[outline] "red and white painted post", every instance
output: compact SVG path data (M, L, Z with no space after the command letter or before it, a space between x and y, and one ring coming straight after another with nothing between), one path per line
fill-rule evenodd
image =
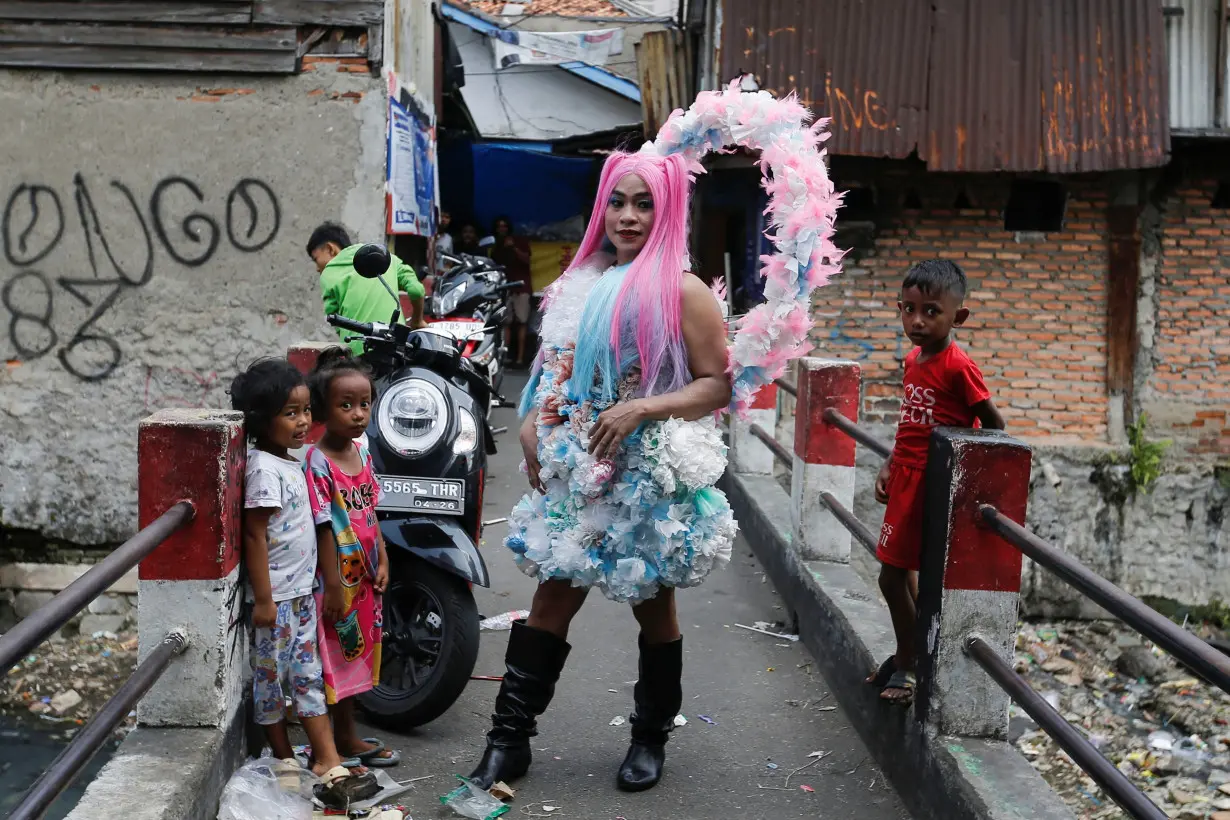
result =
M138 708L138 720L146 726L227 726L243 701L243 684L248 664L248 642L241 611L243 593L239 581L242 503L246 448L241 414L229 411L196 409L161 410L140 422L138 437L138 483L139 527L144 527L180 500L190 500L197 510L193 520L176 531L138 566L139 654L143 658L159 645L167 632L178 627L188 636L188 648L144 697Z
M751 426L756 425L772 436L776 422L778 388L776 384L767 384L756 393L746 418L742 419L732 415L731 422L731 463L735 472L747 474L772 475L774 466L774 456L765 444L751 433Z
M1022 553L980 522L979 505L991 504L1016 523L1024 523L1029 489L1031 448L1000 431L937 428L932 434L927 469L918 613L919 639L917 717L934 725L941 734L1003 738L1007 735L1009 697L964 651L965 638L975 633L1011 664L1015 646L1022 562Z
M861 372L857 362L804 357L798 363L797 398L795 409L794 460L792 474L792 522L793 544L803 559L849 563L852 535L819 498L822 491L830 492L846 509L852 509L855 485L855 440L823 420L823 411L834 408L852 421L857 421L860 394Z

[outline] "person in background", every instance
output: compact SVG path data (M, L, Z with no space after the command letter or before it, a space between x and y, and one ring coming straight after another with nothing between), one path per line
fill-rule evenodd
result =
M443 270L443 263L442 258L444 254L454 254L454 241L449 229L451 225L451 214L447 211L439 211L437 223L437 230L435 240L436 270L437 274Z
M354 256L362 244L352 244L346 229L337 223L327 222L314 229L306 248L319 274L325 315L338 314L355 321L387 323L398 304L378 281L361 277L353 267ZM415 271L396 256L390 253L390 268L382 277L394 292L406 292L412 308L409 315L401 320L416 329L426 326L423 317L424 288ZM339 336L356 355L362 353L362 341L351 332L339 330Z
M463 224L458 235L455 245L456 252L466 254L478 256L484 255L482 249L479 244L479 236L478 231L474 224L468 222Z
M519 282L524 285L521 289L509 291L513 320L506 328L506 345L512 351L512 365L522 367L528 364L526 347L527 333L531 310L531 273L530 268L531 252L527 239L513 236L511 222L507 217L500 216L493 222L495 243L491 250L491 259L504 268L508 283Z

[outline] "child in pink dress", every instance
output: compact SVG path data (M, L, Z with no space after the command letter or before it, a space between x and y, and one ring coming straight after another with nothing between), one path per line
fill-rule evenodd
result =
M337 748L343 757L354 756L369 766L386 767L399 764L400 755L374 740L360 738L355 720L353 697L370 690L380 679L382 631L382 595L388 583L388 558L375 513L381 494L367 450L356 441L366 430L375 393L368 368L362 361L340 348L323 353L310 379L313 413L326 427L318 445L310 448L305 461L311 507L317 533L319 634L326 698L333 721Z

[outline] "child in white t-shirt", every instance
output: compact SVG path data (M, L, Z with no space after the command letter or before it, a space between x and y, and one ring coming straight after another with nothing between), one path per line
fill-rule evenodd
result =
M317 617L313 588L317 564L317 541L303 468L288 452L303 445L311 424L310 395L302 374L284 358L259 360L234 379L230 390L233 408L244 413L246 433L253 447L247 452L243 522L244 560L249 582L248 596L252 604L252 656L255 720L263 727L274 756L291 764L295 758L286 729L284 693L288 693L312 746L314 774L344 790L351 790L372 776L352 777L341 765L328 715L317 631Z

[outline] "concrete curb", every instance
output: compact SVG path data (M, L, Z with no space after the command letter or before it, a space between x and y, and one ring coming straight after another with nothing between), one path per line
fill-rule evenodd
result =
M217 820L221 791L245 757L246 709L240 707L225 728L137 728L124 740L116 754L87 789L66 820L97 820L101 818L122 818L126 820Z
M941 736L925 730L910 711L885 706L863 678L894 650L891 622L879 596L846 564L801 560L790 544L791 501L773 477L727 473L721 482L745 536L799 625L799 634L864 740L916 820L1074 820L1074 815L1030 765L1005 742Z

